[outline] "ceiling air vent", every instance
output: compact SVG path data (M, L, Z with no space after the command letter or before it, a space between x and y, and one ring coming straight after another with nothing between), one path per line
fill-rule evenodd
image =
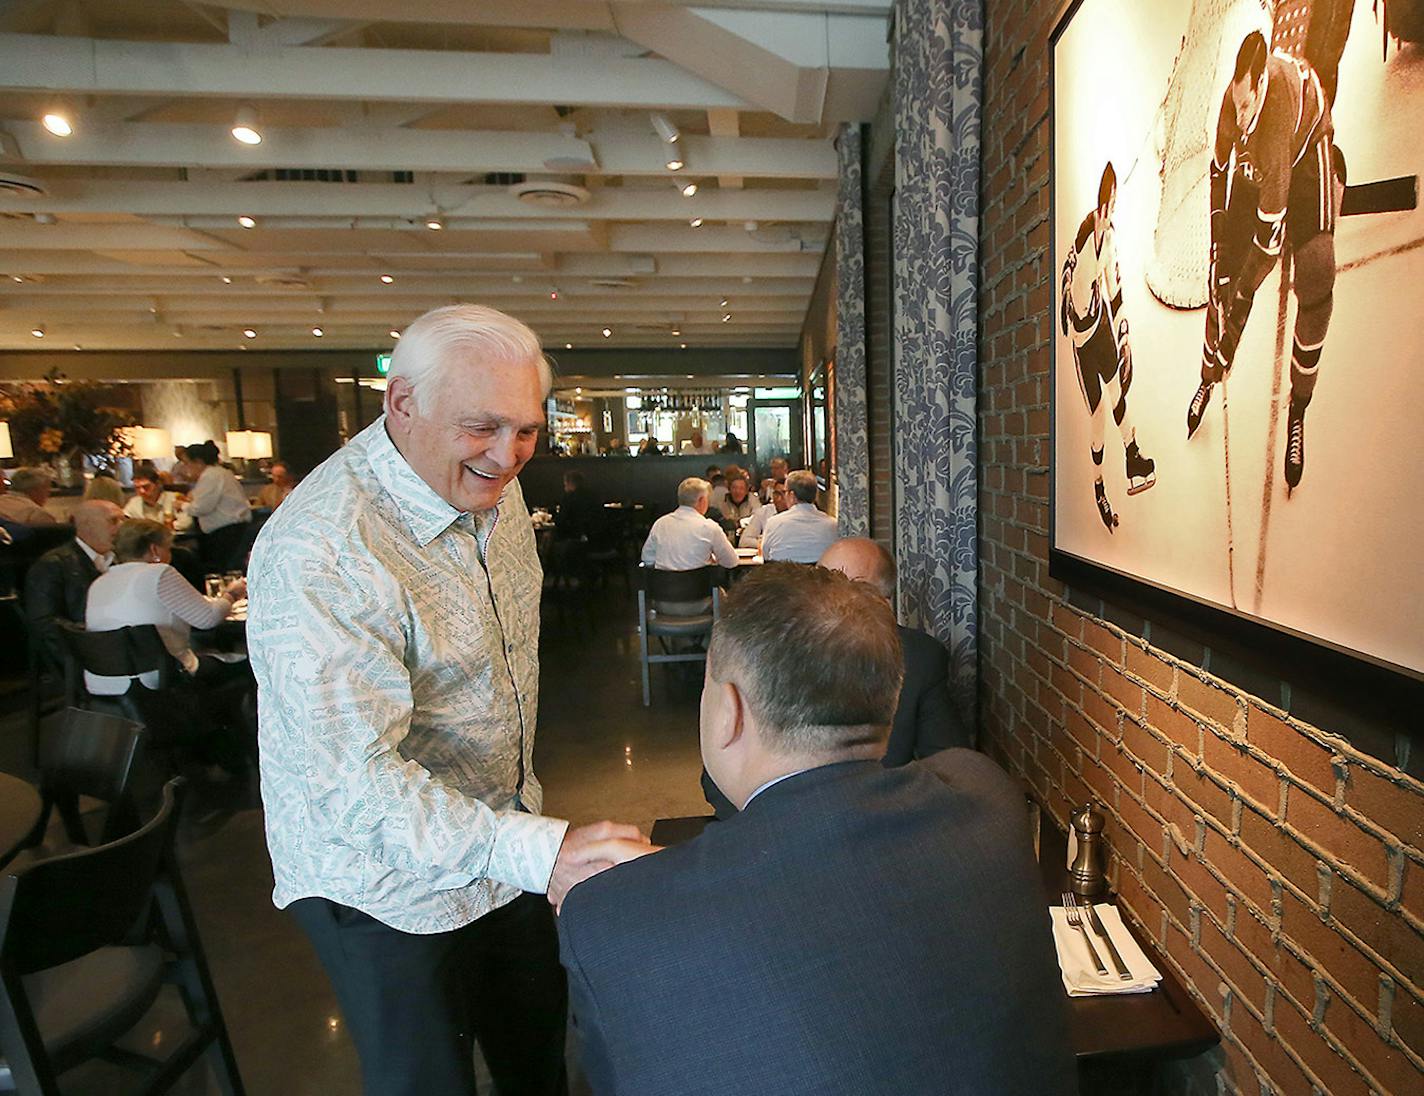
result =
M304 276L293 274L274 274L272 275L259 275L254 279L258 284L270 287L283 289L310 290L313 286Z
M620 278L594 278L590 280L589 285L594 288L619 290L636 288L637 284L634 280Z
M0 171L0 192L32 196L46 195L47 191L43 183L36 179L6 171Z
M546 208L569 208L580 205L587 201L591 195L586 189L572 184L554 181L528 180L508 187L510 193L525 203Z

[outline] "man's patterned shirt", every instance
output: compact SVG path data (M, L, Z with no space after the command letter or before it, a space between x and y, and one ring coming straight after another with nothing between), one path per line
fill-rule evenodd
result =
M261 786L278 908L314 895L351 906L402 932L431 933L459 928L526 891L544 892L568 823L538 816L543 795L531 767L537 706L539 605L542 575L519 483L511 483L494 510L464 515L439 497L397 452L380 418L309 475L268 521L257 540L250 563L248 645L259 688Z

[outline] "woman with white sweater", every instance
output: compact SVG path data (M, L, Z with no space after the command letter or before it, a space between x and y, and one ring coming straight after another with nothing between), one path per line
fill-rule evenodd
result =
M245 579L232 583L217 597L203 597L171 565L172 532L158 522L138 518L121 524L113 544L114 563L89 586L85 626L92 632L112 631L127 626L154 625L180 670L175 676L178 692L196 699L196 713L215 733L201 753L229 768L241 756L243 699L253 691L253 676L245 660L234 662L196 653L191 646L191 629L211 629L231 614L234 603L246 596ZM85 671L85 686L92 695L124 695L134 683L135 678L92 675ZM139 674L137 679L147 688L158 688L158 673ZM197 741L208 740L199 726Z

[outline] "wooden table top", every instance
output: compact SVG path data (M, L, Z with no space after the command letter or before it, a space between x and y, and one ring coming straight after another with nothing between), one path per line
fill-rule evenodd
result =
M37 788L22 779L0 772L0 854L7 852L29 834L40 814L41 799Z

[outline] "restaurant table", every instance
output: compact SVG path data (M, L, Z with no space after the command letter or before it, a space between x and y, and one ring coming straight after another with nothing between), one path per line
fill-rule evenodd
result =
M40 816L41 800L38 790L26 781L7 774L0 773L0 855L10 851L29 834Z
M1155 1060L1189 1057L1209 1048L1220 1039L1215 1029L1168 966L1160 951L1124 917L1128 930L1163 976L1158 989L1148 993L1068 998L1071 1040L1079 1062L1111 1059L1115 1061L1132 1060L1148 1064ZM1060 904L1063 891L1067 889L1066 836L1045 820L1040 838L1040 867L1047 906ZM656 845L680 844L697 836L715 818L709 815L657 820L651 830L651 841Z

